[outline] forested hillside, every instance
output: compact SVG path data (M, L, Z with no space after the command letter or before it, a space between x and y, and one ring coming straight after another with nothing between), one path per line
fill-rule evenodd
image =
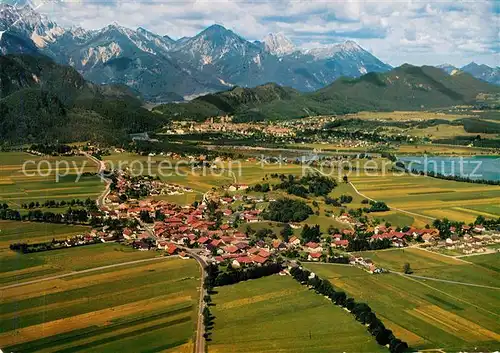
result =
M85 81L80 74L70 67L58 65L44 56L10 55L0 57L0 138L6 142L14 143L39 142L56 139L61 142L80 141L91 139L112 142L125 137L127 133L147 131L159 127L163 118L141 107L142 103L135 93L123 86L100 86Z
M235 116L235 121L252 121L275 120L306 117L315 115L342 114L364 111L422 110L474 103L479 93L500 93L500 87L489 84L462 72L456 75L448 75L440 69L427 66L420 67L404 65L385 73L369 73L357 79L341 78L329 86L312 93L301 93L289 88L285 88L270 84L253 88L238 88L225 92L200 97L188 103L160 105L156 110L173 119L187 119L202 120L212 116L229 114Z

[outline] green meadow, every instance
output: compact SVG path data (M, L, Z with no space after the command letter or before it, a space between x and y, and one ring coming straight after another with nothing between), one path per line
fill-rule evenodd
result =
M491 351L497 349L500 336L499 290L471 287L455 284L416 279L395 274L385 274L373 275L356 267L327 264L311 264L305 266L321 277L331 281L335 288L344 291L358 302L366 302L388 328L398 337L407 342L413 350L439 350L447 352L468 351ZM447 271L442 267L440 271ZM453 268L453 264L447 266Z
M387 352L387 348L379 346L363 325L356 321L349 313L333 304L325 298L309 290L288 276L283 277L277 275L216 288L217 294L212 296L215 305L210 308L215 318L212 340L208 342L208 353L240 352L244 353L261 352L337 352Z
M104 184L98 177L89 175L78 178L78 174L85 173L93 173L97 171L96 165L84 156L58 157L40 157L21 152L1 152L0 157L0 202L9 204L13 208L20 208L22 203L38 202L42 203L47 200L66 201L74 199L85 199L90 198L95 199L104 188Z
M0 306L0 346L8 352L150 352L173 350L186 352L191 351L196 319L198 291L200 272L195 261L172 258L111 268L103 270L9 288L1 287L0 292L2 299ZM94 257L89 254L81 254L73 253L74 257L85 255L87 263L94 263ZM96 252L98 258L102 252Z
M496 205L500 204L500 187L487 185L450 181L427 177L405 175L401 176L390 174L378 177L361 174L349 178L360 192L371 198L386 202L389 206L418 214L425 217L446 218L457 221L472 222L480 215L491 218L500 217L500 210Z

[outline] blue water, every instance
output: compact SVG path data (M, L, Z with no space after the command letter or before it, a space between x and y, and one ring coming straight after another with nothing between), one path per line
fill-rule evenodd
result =
M485 157L481 156L473 157L446 157L414 156L398 158L405 163L407 168L425 172L430 171L449 176L458 176L478 180L480 179L498 181L500 180L500 157Z

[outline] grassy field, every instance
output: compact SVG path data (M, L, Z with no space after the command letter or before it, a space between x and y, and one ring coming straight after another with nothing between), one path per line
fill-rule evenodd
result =
M136 251L129 247L117 244L97 244L83 247L65 249L53 251L28 254L20 254L6 249L1 252L0 263L0 284L5 285L68 273L73 271L77 271L120 263L151 258L158 254L154 252L142 252Z
M360 173L359 175L351 176L350 179L359 191L369 197L385 202L390 206L434 218L446 218L469 223L474 221L479 214L488 217L500 217L500 208L491 205L500 204L500 187L494 186L456 182L427 177L399 176L391 174L375 177Z
M96 164L82 156L62 157L39 157L20 152L2 152L0 156L0 202L5 202L14 208L19 208L22 203L37 202L42 202L46 200L55 200L60 201L64 200L94 198L104 189L104 184L96 176L83 176L77 181L77 173L96 172Z
M0 348L10 352L150 352L175 350L188 352L192 350L192 340L196 317L197 289L200 273L194 260L183 260L175 258L118 267L11 288L0 288L2 300L0 307ZM117 262L110 258L104 261L105 251L98 252L94 247L95 256L88 256L83 260L79 260L80 256L92 254L68 254L65 260L72 259L81 265L72 264L75 269L90 264ZM128 254L129 259L134 258Z
M12 221L0 221L0 254L9 247L9 245L16 242L35 243L50 241L53 239L65 239L71 236L83 233L90 230L90 227L43 223L35 223Z
M321 296L316 294L289 277L270 276L229 286L216 288L217 294L213 296L214 304L212 311L215 317L215 328L208 349L210 353L242 352L246 353L259 352L355 352L387 352L385 348L379 346L367 330L348 313Z
M355 267L325 264L307 264L308 268L322 277L330 280L335 287L342 290L359 302L366 302L384 323L396 336L405 341L415 350L440 349L447 352L468 351L491 351L497 349L500 338L500 318L498 290L468 287L460 285L413 279L394 274L373 275Z
M409 248L405 249L392 249L381 251L367 251L356 254L372 259L376 265L393 271L402 272L404 263L409 263L415 275L482 285L500 287L500 278L495 268L488 268L476 265L471 259L482 256L474 256L462 258L454 258L433 252L415 248Z
M25 242L29 243L49 241L54 238L61 239L90 231L88 227L51 224L5 221L0 221L0 285L3 286L25 281L38 279L75 271L138 260L151 258L158 255L154 252L144 252L136 251L129 247L113 243L91 245L83 247L64 249L53 251L28 254L21 254L10 250L9 245L16 242Z
M497 272L500 273L500 253L497 252L497 253L468 256L462 257L461 259L475 264Z

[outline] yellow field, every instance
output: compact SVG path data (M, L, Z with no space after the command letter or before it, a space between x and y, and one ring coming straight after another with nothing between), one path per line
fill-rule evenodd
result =
M452 121L458 119L469 117L468 115L450 114L435 112L404 111L398 111L394 112L361 112L354 114L348 114L347 117L368 120L381 120L404 121L411 121L428 120L439 119Z
M199 283L199 271L195 262L172 258L102 270L58 279L52 279L16 287L0 287L1 302L0 307L0 346L14 352L20 351L24 352L35 351L40 352L71 351L87 348L93 348L103 352L115 352L118 346L122 352L134 352L148 347L152 348L162 346L174 349L190 346L193 333L198 294L196 288ZM154 335L158 338L154 341L149 338Z
M500 213L488 211L481 211L482 206L486 209L489 205L500 204L500 187L494 186L455 182L420 176L416 177L407 175L399 176L389 174L382 177L372 177L362 174L349 178L360 192L371 198L386 202L389 207L400 209L433 218L446 218L468 223L474 221L479 214L488 217L499 217Z
M83 156L59 157L40 157L21 152L1 152L0 157L0 202L7 202L11 207L19 208L22 203L39 202L41 203L46 200L64 200L94 198L104 189L104 184L95 176L77 176L86 173L95 173L97 169L96 164Z
M445 351L487 351L494 350L500 338L500 331L498 305L498 290L468 287L461 285L409 278L394 274L372 275L356 267L334 265L308 264L307 267L323 278L329 279L336 289L344 291L358 302L366 302L384 323L398 337L408 342L411 348L420 351L434 349L441 349ZM457 261L450 263L441 255L421 257L421 262L417 262L416 258L410 259L412 268L416 268L415 273L419 274L426 269L425 259L442 273L449 268L467 273L470 282L483 271L478 267L471 268L466 264L461 264ZM402 267L404 259L391 258L397 268ZM382 250L379 255L386 255Z

